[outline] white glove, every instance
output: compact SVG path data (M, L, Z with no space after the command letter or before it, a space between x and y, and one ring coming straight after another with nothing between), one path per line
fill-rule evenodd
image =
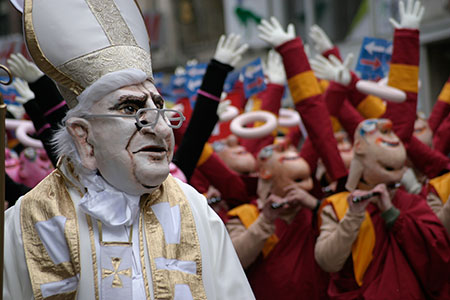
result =
M283 62L281 56L273 49L268 52L266 75L268 76L269 82L276 84L283 85L286 83L286 77L285 70L283 64Z
M397 29L405 28L410 29L418 29L421 21L423 17L425 9L423 5L417 0L412 0L408 0L406 9L403 1L399 1L399 10L400 24L392 18L389 19L390 23Z
M333 45L331 41L327 35L323 30L322 28L315 24L311 26L310 30L309 35L314 44L313 45L317 52L321 53L321 54L333 48Z
M240 45L241 36L232 33L228 36L223 35L221 36L217 45L216 50L214 55L214 59L224 64L232 65L234 68L241 59L243 53L249 48L247 43Z
M400 181L405 188L406 188L407 192L414 194L418 194L421 192L422 186L415 175L412 169L408 168L403 175L402 179Z
M12 84L17 91L19 95L15 97L15 101L16 101L22 105L26 103L30 100L35 98L35 95L29 87L28 83L20 78L16 77Z
M260 32L258 36L263 40L267 42L273 46L273 47L277 47L295 38L296 37L294 25L290 23L287 27L287 33L283 28L275 17L271 17L269 22L263 19L258 27Z
M16 77L18 77L23 79L29 83L33 83L45 74L35 65L35 64L27 60L20 52L16 54L11 54L10 58L6 60L8 64L12 73Z
M175 75L182 75L186 74L186 70L185 68L181 66L177 66L174 72Z
M225 112L231 103L231 100L223 100L225 101L220 101L218 106L216 112L219 117Z
M317 77L319 78L337 82L343 85L348 85L351 81L351 74L349 68L353 60L353 53L348 54L343 63L334 55L330 55L328 59L320 55L316 55L316 58L310 60L310 64L312 69Z

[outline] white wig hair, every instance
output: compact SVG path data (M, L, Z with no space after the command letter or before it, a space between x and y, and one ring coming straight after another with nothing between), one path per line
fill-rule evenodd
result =
M81 118L89 113L92 106L98 101L108 94L116 90L126 86L138 84L148 80L153 81L149 79L146 73L138 69L125 69L110 73L103 76L86 89L77 97L78 103L75 107L69 110L63 120L63 124L55 133L52 142L58 159L63 156L67 157L72 162L76 172L80 174L90 173L87 169L82 166L80 157L72 137L65 126L66 121L73 117L79 117Z

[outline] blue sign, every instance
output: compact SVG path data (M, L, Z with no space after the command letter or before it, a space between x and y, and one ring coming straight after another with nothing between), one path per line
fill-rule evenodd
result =
M154 73L153 75L155 83L155 85L160 94L164 87L164 73L162 72L156 72L158 73Z
M228 73L228 74L225 81L223 89L224 92L228 93L233 90L234 85L235 83L239 78L239 76L240 72L236 71L235 71Z
M360 53L357 64L355 70L359 72L362 79L370 80L374 80L376 81L386 76L389 70L389 66L392 54L392 42L382 39L369 37L365 37L362 44Z
M248 98L254 94L258 93L266 89L266 85L264 79L264 75L263 71L262 62L260 58L259 58L243 67L242 73L244 78L243 84L244 86L245 97Z
M182 98L187 97L187 94L185 88L186 78L186 74L175 74L171 76L169 84L163 87L164 88L160 91L165 100L174 103L179 99Z
M5 104L10 105L10 104L21 105L15 101L15 96L19 95L17 91L12 84L8 85L6 85L0 84L0 92L2 95ZM3 82L6 82L10 79L6 76L0 76L0 80Z
M186 78L185 89L190 100L191 100L191 105L193 109L194 107L197 95L197 92L201 85L203 80L203 77L206 72L206 71L208 64L206 63L197 63L199 64L191 65L186 67Z

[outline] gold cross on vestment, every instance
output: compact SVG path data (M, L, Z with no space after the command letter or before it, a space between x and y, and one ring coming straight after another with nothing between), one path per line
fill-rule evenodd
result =
M121 258L115 257L111 257L114 270L110 270L108 269L102 268L102 279L104 279L112 275L114 276L114 278L112 284L112 288L122 288L123 286L122 282L119 276L120 275L122 275L127 276L131 278L131 268L130 268L123 270L118 271L121 262Z

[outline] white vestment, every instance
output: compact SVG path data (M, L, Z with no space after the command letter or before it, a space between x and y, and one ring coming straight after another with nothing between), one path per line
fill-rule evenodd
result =
M254 299L253 294L227 232L223 222L209 206L205 198L189 185L177 180L189 203L195 223L201 252L202 281L207 299ZM5 234L3 299L18 299L23 300L34 299L28 269L25 258L21 229L20 217L21 197L16 204L5 212ZM65 282L66 286L47 286L47 295L52 295L53 290L70 289L72 284L78 286L77 299L96 299L92 258L92 250L87 221L86 214L78 209L81 197L74 187L66 184L68 190L78 215L80 259L81 272L72 281ZM134 219L133 226L122 226L112 229L103 226L103 241L126 241L133 230L132 240L133 256L132 263L132 285L133 299L146 299L145 285L141 273L142 268L139 257L139 226L140 214ZM47 246L53 249L52 257L56 260L64 261L66 248L50 230L47 234L52 245ZM176 227L177 222L173 215L162 212L157 217L163 227ZM151 271L149 265L149 257L145 247L146 275L148 279L148 293L153 300L153 295ZM176 287L176 299L184 300L193 299L189 292L182 284ZM156 263L188 272L189 266L167 260ZM98 228L95 221L92 217L97 250L94 252L99 253ZM100 266L98 270L99 283L101 278ZM114 299L110 294L108 294L107 299Z

